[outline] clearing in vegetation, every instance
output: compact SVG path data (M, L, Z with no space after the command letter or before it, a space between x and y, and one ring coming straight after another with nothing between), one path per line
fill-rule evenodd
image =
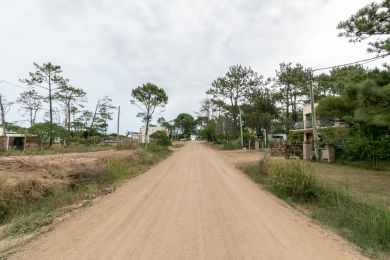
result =
M0 158L0 224L5 225L2 229L1 238L5 238L14 235L32 232L38 228L52 223L54 219L70 211L77 205L85 206L90 204L92 199L100 194L113 192L116 182L136 176L169 154L168 148L159 146L151 143L147 149L142 146L132 144L121 146L114 150L84 153L74 153L30 156L13 156Z

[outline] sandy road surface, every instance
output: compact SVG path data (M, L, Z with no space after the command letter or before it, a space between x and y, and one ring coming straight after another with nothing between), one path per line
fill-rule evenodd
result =
M217 151L211 149L200 143L189 143L173 155L144 174L137 177L124 185L114 193L104 198L102 202L91 207L58 226L55 230L32 242L16 254L12 255L10 259L355 259L361 257L341 239L311 223L301 215L271 195L262 190L236 169Z

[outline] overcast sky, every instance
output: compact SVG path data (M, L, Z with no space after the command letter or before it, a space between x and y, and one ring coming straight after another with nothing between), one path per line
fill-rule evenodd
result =
M298 62L308 67L322 67L372 57L366 50L366 43L352 44L347 39L338 37L336 27L339 21L344 20L371 1L355 0L173 0L168 1L158 0L50 0L18 1L0 0L0 79L19 84L18 79L27 77L29 71L33 71L33 62L41 63L50 61L62 66L64 76L70 79L73 85L84 89L88 94L88 106L92 108L99 97L109 94L115 105L121 105L121 132L138 130L142 123L135 116L138 110L129 103L131 89L146 82L152 82L165 89L169 97L169 102L162 116L171 120L180 112L192 113L198 109L199 103L205 96L205 92L215 78L224 74L230 65L239 64L249 66L266 77L273 76L280 62ZM22 89L1 83L0 90L10 101L15 100ZM16 104L9 113L9 122L23 120ZM116 122L110 123L110 131L115 132Z

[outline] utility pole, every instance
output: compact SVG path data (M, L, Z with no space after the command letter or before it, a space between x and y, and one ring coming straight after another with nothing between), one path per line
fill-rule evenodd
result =
M239 112L240 128L240 132L241 146L242 150L244 148L243 141L243 136L242 121L241 108L239 108Z
M316 121L316 117L314 101L313 81L313 72L314 71L310 70L310 98L311 108L312 122L314 147L315 158L318 162L320 158L319 153L318 138Z
M116 142L117 140L117 146L119 142L119 135L120 121L120 106L118 106L118 110L117 125L117 138Z

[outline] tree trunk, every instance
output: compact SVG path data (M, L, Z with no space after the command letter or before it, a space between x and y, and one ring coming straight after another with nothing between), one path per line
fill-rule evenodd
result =
M290 85L287 85L286 96L287 94L286 99L286 123L285 128L287 136L289 131L290 126L289 128L290 111L289 108L290 110Z
M93 127L97 116L97 112L100 105L100 99L99 99L96 106L93 117L91 121L89 132L90 130L90 133Z
M146 124L145 137L145 141L146 145L145 145L147 149L149 138L148 139L149 124L149 117L147 117Z
M30 127L34 126L33 125L33 109L30 109Z
M68 103L67 114L67 120L68 118L67 127L68 131L72 130L71 129L71 107L70 103Z
M53 141L53 120L52 99L52 92L51 79L51 75L49 71L48 79L49 95L49 109L50 127L49 145L49 149L52 145Z
M1 119L2 119L1 123L3 131L3 145L5 150L8 150L8 144L6 130L5 114L5 110L3 102L2 95L0 95L0 107Z

